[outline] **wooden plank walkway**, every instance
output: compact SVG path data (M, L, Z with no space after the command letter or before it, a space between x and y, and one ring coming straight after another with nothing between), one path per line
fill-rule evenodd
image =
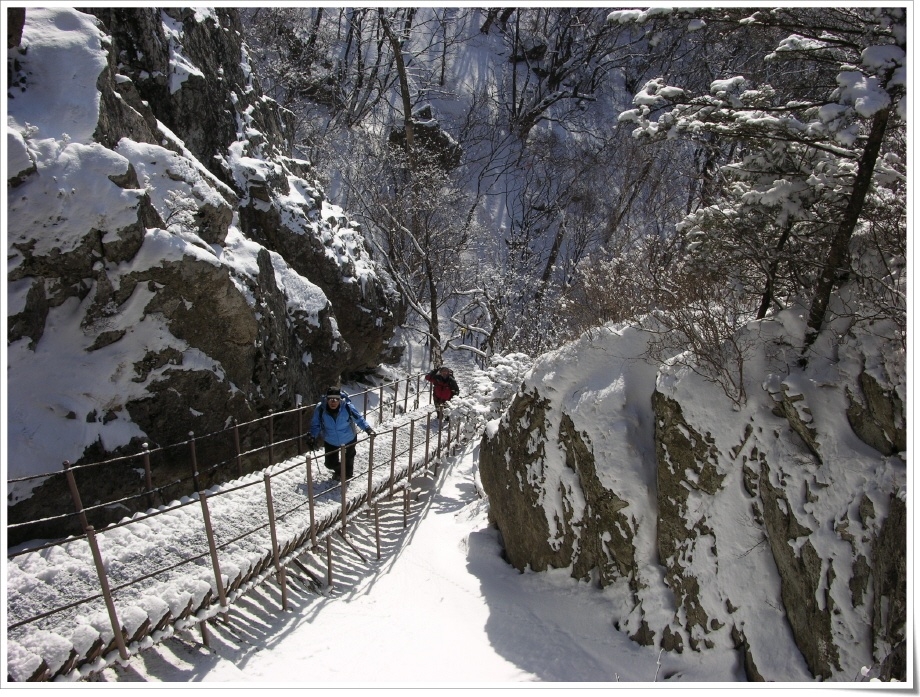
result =
M354 476L343 488L322 465L322 453L309 453L128 519L102 531L8 559L8 663L17 673L8 675L10 681L79 680L185 629L199 626L204 644L208 644L208 619L229 620L231 605L251 589L273 578L280 588L282 607L286 602L288 568L318 588L332 583L332 536L360 555L348 537L348 519L363 511L372 513L382 501L395 501L407 508L412 479L436 469L439 461L464 436L462 423L441 432L427 405L418 411L400 415L378 427L375 438L359 437ZM300 559L307 553L326 557L327 576L323 580ZM94 556L104 571L97 572Z

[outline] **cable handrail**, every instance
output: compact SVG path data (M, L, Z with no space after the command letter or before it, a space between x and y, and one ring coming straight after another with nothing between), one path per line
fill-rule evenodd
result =
M193 442L227 433L235 428L242 428L254 425L273 418L293 414L315 408L316 404L310 403L282 411L270 413L245 422L235 423L229 427L184 440L154 448L144 448L140 453L121 455L101 461L70 465L70 469L74 472L93 467L116 464L134 459L145 454L153 455L174 448L188 446ZM349 395L350 400L391 387L396 386L403 382L410 383L414 379L418 379L424 376L424 371L412 375ZM61 474L61 470L53 470L45 472L7 479L7 484L22 483L37 479L42 479ZM263 449L268 446L260 446L239 455L244 456ZM296 439L291 437L288 442ZM380 408L384 407L381 402Z
M73 489L76 512L84 526L84 534L7 556L11 559L58 546L65 555L74 543L80 559L86 559L84 541L90 548L102 591L22 619L8 616L8 640L16 641L10 630L29 631L28 624L47 632L45 620L57 616L56 622L66 622L66 612L104 600L112 626L111 639L104 638L113 657L115 650L123 660L129 657L129 632L117 619L116 593L122 606L132 600L121 596L149 592L143 585L152 579L180 572L180 567L195 568L194 573L172 580L180 584L182 577L200 584L203 574L214 572L207 594L196 605L190 600L184 611L148 617L147 628L194 622L206 633L206 620L218 613L225 613L239 589L263 582L274 573L282 587L282 606L285 602L284 567L306 551L318 551L318 540L327 540L326 555L332 555L328 537L341 524L343 532L350 514L375 506L399 490L407 493L415 473L433 462L436 476L438 459L460 439L462 419L456 419L456 438L452 434L453 423L448 425L445 444L440 421L435 452L430 451L432 416L430 405L419 415L405 414L391 427L355 440L356 449L361 444L367 467L356 471L344 490L341 482L316 493L312 476L306 477L307 497L300 499L302 484L293 487L294 470L305 467L308 475L326 453L301 453L262 469L265 497L247 495L243 502L234 501L240 491L259 484L257 472L247 473L247 481L217 485L192 493L186 501L175 501L144 513L137 513L99 531L100 536L196 504L203 508L199 520L205 530L178 530L168 549L157 549L164 555L174 556L176 547L193 555L165 565L126 580L108 577L130 572L130 565L120 561L106 570L96 532L87 521L72 471L64 469ZM75 670L93 671L99 660L98 653L82 655L74 649L70 661L49 667L42 656L42 667L30 679L45 680L72 674ZM243 505L246 528L238 534L232 534L239 505ZM235 571L229 575L221 572L220 556L230 557ZM415 440L416 424L425 421L426 437ZM378 449L379 460L375 460L375 438L393 439ZM212 569L207 573L202 561L210 556ZM272 481L281 481L282 487L273 494ZM110 544L116 548L122 538L115 536ZM160 640L148 634L144 641ZM271 533L271 545L266 538L266 529ZM275 512L277 494L281 510ZM88 607L79 617L91 615ZM331 585L331 560L329 556L329 581ZM132 650L141 650L135 641ZM344 473L344 457L339 460ZM366 477L366 489L360 482Z
M208 556L209 552L202 552L192 557L186 558L170 566L160 568L116 586L112 586L109 590L113 593L130 587L140 582L163 574L185 565L195 563ZM8 625L9 630L15 629L89 602L100 599L104 594L98 593L79 600ZM264 523L218 545L216 549L224 549L268 527L270 523ZM322 527L328 533L328 529L340 519L342 514L341 509L335 509L335 513L326 522ZM248 487L258 482L252 482L231 489L221 490L220 495ZM171 507L146 517L175 510L176 507ZM378 496L386 487L386 483L377 490ZM281 517L291 514L294 508L284 512ZM295 464L283 471L287 471L300 465ZM352 512L355 506L351 506L347 509ZM191 501L181 505L188 505L195 502ZM302 503L298 507L306 506L306 503ZM137 522L136 518L127 522ZM265 476L274 476L267 472ZM319 459L319 455L313 459ZM275 476L281 473L275 472Z
M193 493L201 488L200 479L214 484L240 477L247 471L257 471L264 468L266 455L269 467L274 465L277 452L285 459L295 453L302 455L308 428L304 428L305 414L311 417L316 404L302 404L295 408L268 414L244 423L236 423L224 429L178 442L171 445L153 449L146 447L132 455L123 455L103 461L78 465L65 461L61 470L7 480L9 484L40 479L58 478L54 489L60 499L67 496L60 477L68 470L74 475L90 468L142 461L143 473L139 475L130 474L141 470L135 466L128 472L121 488L124 495L116 499L105 498L107 492L86 479L95 504L83 508L83 514L92 516L97 524L110 525L120 506L129 513L141 511L163 503L167 497L176 498ZM413 408L417 408L422 394L421 372L357 392L348 396L366 416L378 412L378 422L383 422L390 406L395 417L401 402L404 410L409 407L410 387L414 398ZM62 538L79 534L75 511L32 519L10 521L7 527L17 545L35 538ZM241 447L240 429L267 422L266 442L245 449ZM206 464L197 462L197 448L207 442L209 459L228 447L233 451L228 457L219 457ZM171 471L176 475L166 482L154 482L155 477ZM152 465L152 458L158 455L167 459L162 461L167 468ZM191 470L186 474L176 473L175 468L187 465ZM251 427L247 434L247 441L264 434L252 433ZM370 408L371 396L378 396L379 403ZM276 440L275 423L283 432Z

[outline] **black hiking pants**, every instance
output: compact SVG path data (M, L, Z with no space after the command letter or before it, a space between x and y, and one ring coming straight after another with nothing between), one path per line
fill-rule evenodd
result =
M339 454L341 446L324 443L325 453L325 459L324 463L326 468L332 471L335 477L340 476L340 458ZM356 446L357 438L345 445L345 469L346 479L351 479L353 476L354 463L356 452Z

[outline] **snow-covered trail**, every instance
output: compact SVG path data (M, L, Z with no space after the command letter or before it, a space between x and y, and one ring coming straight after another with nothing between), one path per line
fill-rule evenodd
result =
M302 553L303 569L289 565L287 610L282 610L280 587L273 576L238 596L231 605L229 625L216 618L208 623L210 639L208 648L193 624L136 654L124 665L113 662L88 680L128 688L130 683L175 684L210 683L282 686L475 688L529 684L572 686L611 686L617 683L644 683L644 693L652 682L730 682L744 679L735 652L659 656L657 649L639 646L615 628L615 619L630 611L632 600L626 584L600 589L594 583L573 580L570 569L520 573L504 561L499 533L488 521L488 505L478 480L478 436L440 464L436 478L414 477L408 517L404 517L402 495L380 505L381 557L376 559L373 518L363 513L349 518L348 544L337 534L330 535L334 562L332 587L319 588L309 575L323 583L326 573L324 551ZM453 363L465 395L478 391L463 366Z
M389 510L385 527L389 540L381 560L360 561L353 555L346 568L338 567L336 584L322 595L302 590L289 594L290 610L282 613L275 584L264 584L246 595L246 602L235 605L231 626L214 625L210 650L201 645L197 635L186 631L138 655L128 667L112 666L93 679L110 683L149 682L270 683L276 686L435 687L445 688L503 686L526 683L555 683L584 686L632 682L738 680L733 658L665 655L659 668L657 649L638 646L614 628L612 620L627 597L623 588L599 589L593 584L574 581L567 570L520 574L503 560L498 532L488 524L486 503L477 484L478 442L473 441L440 470L437 483L424 478L405 530L398 504ZM368 531L350 533L356 544L369 544Z
M96 535L109 585L116 593L118 620L137 649L150 643L149 630L171 616L181 627L190 608L208 607L207 616L217 612L214 584L204 514L218 544L221 575L231 604L271 570L263 570L266 554L271 554L272 544L268 502L269 480L279 549L301 548L315 518L317 533L325 530L342 514L342 488L323 467L321 453L309 453L209 490L203 497L186 497L160 509L155 516L140 513ZM87 538L76 538L36 552L29 552L7 559L7 620L9 627L7 657L16 680L29 679L43 658L52 676L65 673L71 680L100 667L86 662L101 637L107 643L113 638ZM401 414L377 426L373 491L385 491L388 482L403 480L410 463L414 473L446 445L446 437L429 418L430 406L422 404L419 411ZM354 478L348 485L348 501L366 494L368 483L368 438L359 442ZM308 460L312 460L312 502L306 482ZM234 591L232 579L250 579ZM394 452L397 460L393 468L388 461ZM114 654L102 656L103 666ZM75 670L71 661L75 655L79 662Z
M169 681L189 679L173 672L179 661L203 663L208 667L196 678L204 681L322 683L430 682L479 680L498 681L524 681L536 679L495 652L485 635L489 609L483 603L479 579L474 575L456 573L467 564L470 540L457 535L458 521L478 518L483 503L476 495L469 475L458 474L470 460L454 462L449 473L441 470L439 492L431 479L420 480L421 489L407 528L403 531L398 501L389 508L389 533L397 537L379 562L370 557L367 564L351 557L348 570L338 565L335 585L322 595L301 592L292 598L292 610L281 613L274 587L264 587L250 593L247 604L234 608L234 625L269 623L264 632L264 643L251 644L244 638L248 630L215 626L212 631L212 652L206 649L189 633L142 653L128 669L110 668L98 678L107 681ZM494 537L486 546L500 564ZM474 628L480 639L470 642L468 635ZM358 545L362 531L349 533ZM455 655L459 643L465 650L462 658Z

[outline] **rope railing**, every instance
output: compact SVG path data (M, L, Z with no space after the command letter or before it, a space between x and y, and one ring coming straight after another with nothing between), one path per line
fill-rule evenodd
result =
M417 374L349 395L353 403L359 397L363 398L362 416L367 419L368 412L366 395L373 393L379 394L379 405L372 410L379 413L380 421L383 422L383 409L386 405L385 398L385 389L394 388L394 398L388 403L394 405L393 416L397 415L395 405L399 402L398 389L399 384L405 384L404 409L408 401L408 389L411 382L416 381L416 394L415 408L418 409L420 384L423 373ZM131 461L144 454L153 455L173 448L188 447L197 439L193 436L187 440L151 449L145 448L142 453L123 455L96 462L70 465L71 470L75 472L80 470ZM275 412L217 431L202 435L198 439L220 436L239 428L251 427L269 421L273 418L299 414L309 410L311 414L315 404L309 404L278 412ZM60 474L59 469L35 474L7 479L7 483L19 483L46 478ZM268 449L267 445L239 454L244 455ZM288 438L287 443L296 440L296 438Z
M84 513L105 509L114 505L123 504L141 497L149 497L153 494L160 493L171 487L176 487L194 479L194 475L173 480L156 487L149 487L144 492L122 498L98 503L84 508ZM76 511L18 523L11 523L7 525L8 530L14 530L38 523L47 523L57 521L76 516ZM71 465L65 464L65 468L73 472L93 466L130 460L138 456L123 456L102 462L82 465ZM33 547L7 556L14 557L26 552L49 547L56 543L52 542L40 547ZM269 446L261 446L239 454L242 456L247 456L266 450ZM299 439L303 437L299 435L274 444L279 446ZM49 476L46 474L31 477L9 480L9 482ZM179 443L178 445L190 445L194 443L194 438ZM146 458L151 451L145 449L142 455ZM270 417L262 417L250 423L262 421ZM369 390L355 395L360 396L372 392ZM366 400L364 400L364 414L366 414ZM112 524L106 527L110 528L118 524ZM407 385L412 378L405 380ZM299 410L292 410L287 413L293 413ZM390 385L396 385L401 381L398 381ZM416 409L419 403L416 399ZM202 473L206 473L210 470L206 470ZM379 387L383 389L386 385ZM215 466L210 467L212 471Z
M150 448L144 443L140 452L91 463L73 464L65 462L61 470L8 479L8 491L12 485L64 477L64 470L69 469L78 478L81 489L86 488L95 502L83 511L98 528L110 526L120 510L132 512L161 505L210 485L226 482L250 472L273 466L279 460L302 454L315 404L307 404L283 411L272 413L201 436L190 433L190 438L167 446ZM409 406L410 388L414 384L414 410L419 406L423 374L419 373L355 393L349 397L366 418L376 414L378 423L382 423L391 409L395 417L401 404L404 413ZM82 528L76 521L76 513L67 512L41 518L9 520L7 527L10 542L13 546L32 539L82 535ZM105 480L115 478L119 481L120 494L111 499ZM54 490L60 503L66 502L68 485L61 481ZM99 468L107 467L108 477L92 474ZM206 453L207 463L198 464L202 449ZM156 481L166 475L167 481Z
M96 532L87 518L72 469L64 468L84 534L60 542L18 552L8 559L38 554L24 563L38 563L51 547L60 548L54 554L75 552L78 558L92 557L97 585L80 600L46 608L25 617L11 617L12 600L8 609L8 639L14 643L31 630L52 631L103 611L98 601L103 601L112 631L102 631L90 650L73 649L69 660L51 666L43 656L38 669L24 680L71 679L100 670L112 660L125 660L143 646L163 639L176 630L197 624L207 645L207 621L218 615L227 623L231 604L240 594L274 575L280 587L282 608L287 609L286 570L291 563L310 573L298 558L306 553L323 554L322 541L326 540L327 584L332 585L332 549L330 536L334 533L351 546L346 534L349 518L363 510L373 511L376 523L377 550L380 557L379 504L393 498L402 489L404 525L409 507L409 493L414 475L433 464L436 479L439 460L461 439L461 418L444 430L439 426L435 445L430 409L420 416L407 415L409 390L407 381L402 418L389 429L357 440L361 462L356 461L354 477L346 482L344 448L339 454L341 483L317 482L312 471L326 453L301 453L285 462L275 463L261 471L264 494L243 491L261 483L254 472L245 476L252 480L204 490L196 469L192 474L198 489L189 499L135 515ZM156 548L158 567L133 578L130 563L121 563L119 537L159 516L178 516L182 510L197 504L201 509L195 527L186 523L191 511L175 519L182 524L161 524L178 534L168 550ZM162 583L200 588L203 575L208 575L207 591L162 612L148 611L140 626L134 626L144 596L158 595L151 584ZM127 628L118 617L126 610L135 621ZM418 424L424 425L425 438L416 438ZM101 541L112 558L104 561ZM86 571L82 583L90 583L91 573ZM241 531L238 525L240 519L248 522ZM302 471L305 482L295 485ZM414 409L419 407L417 391Z

